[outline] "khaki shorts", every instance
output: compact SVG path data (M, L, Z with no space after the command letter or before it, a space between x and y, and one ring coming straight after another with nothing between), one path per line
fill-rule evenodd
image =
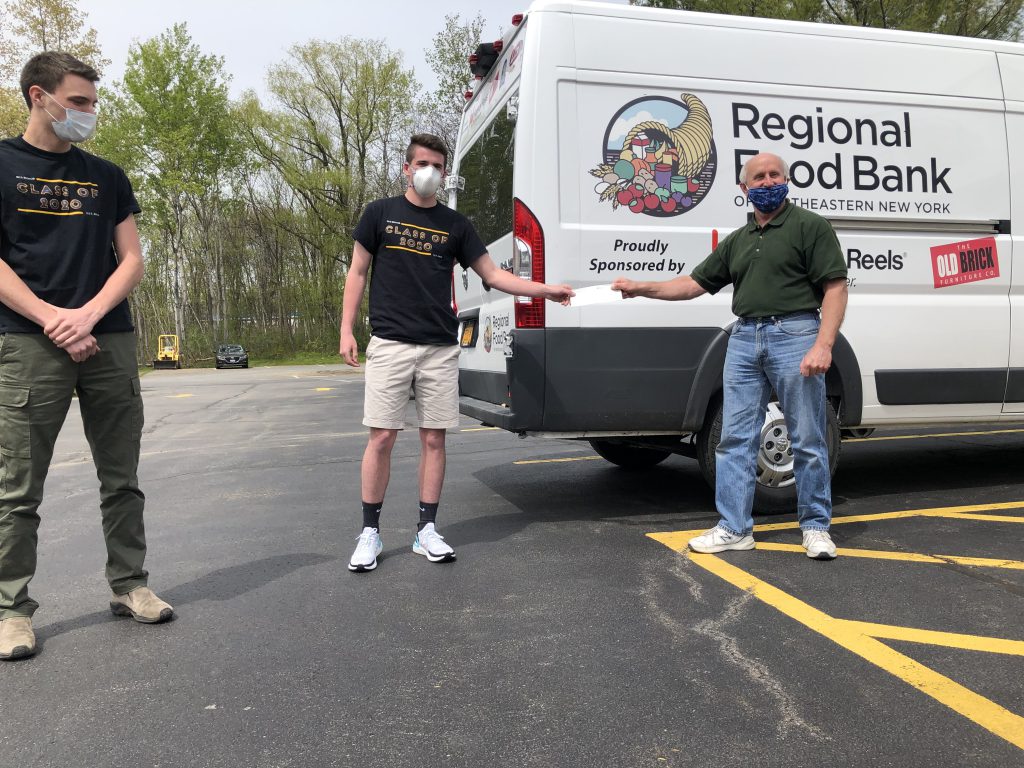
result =
M458 370L459 346L414 344L372 337L366 349L364 415L363 424L369 427L388 429L403 429L410 391L414 389L418 427L434 429L450 429L458 426Z

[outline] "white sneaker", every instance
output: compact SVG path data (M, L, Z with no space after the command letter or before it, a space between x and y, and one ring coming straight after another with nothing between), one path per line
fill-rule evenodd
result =
M803 546L806 550L807 557L820 560L830 560L836 558L838 553L828 531L808 529L803 531Z
M370 527L365 527L357 539L357 546L349 562L348 569L355 572L363 572L375 569L377 565L377 556L382 552L382 541L377 529Z
M755 548L755 540L751 534L743 535L733 534L719 525L688 541L690 550L701 553L715 553L727 550L749 550Z
M417 533L413 543L413 552L423 555L431 562L448 562L456 559L454 551L444 540L444 539L436 530L434 523L427 523L422 530Z

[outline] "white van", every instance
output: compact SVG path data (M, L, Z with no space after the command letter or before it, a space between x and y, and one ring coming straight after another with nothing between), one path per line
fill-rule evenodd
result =
M555 0L537 2L499 46L481 46L475 68L483 74L464 112L453 169L451 203L473 221L497 263L518 275L580 288L580 301L568 308L493 292L471 271L455 275L454 297L461 322L461 412L485 423L523 434L589 440L603 457L622 466L650 466L674 453L693 455L711 481L720 425L721 379L728 330L733 322L730 290L684 303L622 298L606 289L612 278L663 279L690 272L728 232L744 223L748 207L735 182L742 162L759 151L772 151L791 163L791 200L830 219L849 264L849 306L826 386L835 417L830 430L834 468L842 430L866 430L882 425L1024 421L1024 45L974 39ZM795 499L791 454L781 413L774 403L767 410L759 462L757 510L791 506Z

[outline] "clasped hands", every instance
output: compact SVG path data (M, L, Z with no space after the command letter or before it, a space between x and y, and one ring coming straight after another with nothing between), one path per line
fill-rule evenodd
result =
M43 331L54 344L68 353L72 360L77 363L84 361L101 350L97 341L91 331L98 319L93 311L86 308L68 309L50 305L53 315L43 327Z

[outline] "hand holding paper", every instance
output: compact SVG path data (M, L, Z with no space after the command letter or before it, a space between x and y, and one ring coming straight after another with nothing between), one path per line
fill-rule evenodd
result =
M582 288L577 290L575 295L572 300L572 306L579 307L618 301L622 298L617 292L613 290L611 284L604 284Z

